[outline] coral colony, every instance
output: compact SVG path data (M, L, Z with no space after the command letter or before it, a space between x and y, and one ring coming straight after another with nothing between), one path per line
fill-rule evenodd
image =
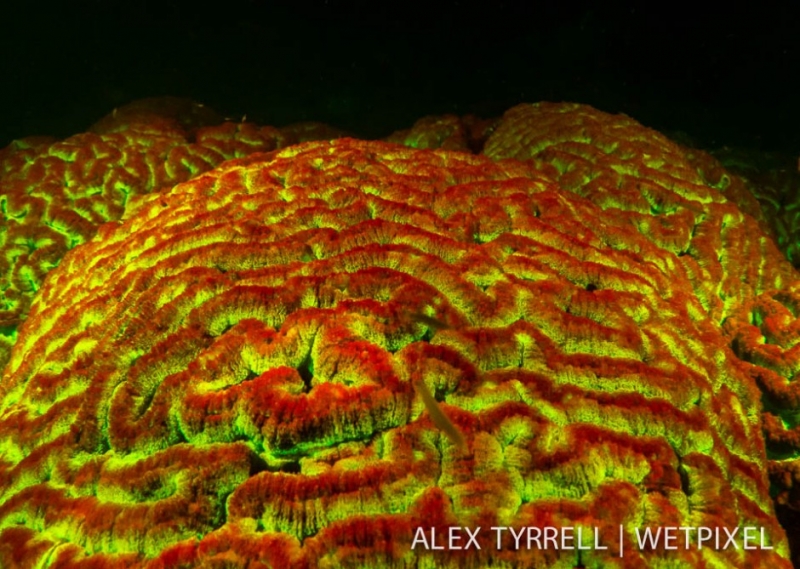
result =
M2 380L0 384L0 568L147 568L486 567L587 568L704 567L789 569L798 536L779 522L779 513L800 511L800 392L797 386L800 292L784 210L751 179L731 172L709 153L685 147L629 118L574 104L520 104L495 121L451 116L427 118L383 141L363 141L317 123L279 128L224 122L200 104L160 98L118 109L86 132L62 141L39 138L18 140L0 152Z

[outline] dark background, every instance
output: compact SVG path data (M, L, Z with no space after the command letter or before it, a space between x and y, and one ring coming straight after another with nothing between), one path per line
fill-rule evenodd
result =
M685 10L670 2L652 2L649 8L605 2L435 2L364 1L268 2L230 0L210 3L93 1L5 3L0 21L0 147L26 135L48 134L63 137L80 132L115 107L138 98L163 95L191 97L229 116L277 126L303 120L320 120L370 138L384 136L425 115L447 113L495 116L517 103L566 100L587 103L609 112L625 112L647 125L667 132L684 131L706 148L733 145L800 155L800 2L785 2L776 8L720 11Z

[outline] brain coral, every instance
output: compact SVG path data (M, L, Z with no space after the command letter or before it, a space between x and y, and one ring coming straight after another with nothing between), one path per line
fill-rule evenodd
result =
M484 153L493 158L536 159L557 168L556 177L560 186L592 201L607 211L617 211L650 242L674 254L671 258L690 275L695 293L714 320L721 321L740 303L766 290L780 287L797 276L768 236L769 225L755 197L748 192L742 180L724 171L710 156L705 159L623 115L613 116L584 105L541 103L530 105L520 105L509 110L484 147Z
M229 162L163 193L143 196L121 221L103 225L95 238L69 252L36 296L0 385L0 565L12 567L577 567L791 567L786 536L776 520L766 477L767 459L760 427L760 391L732 350L719 320L743 302L779 285L792 272L775 248L749 233L756 223L714 190L686 181L669 191L623 172L618 188L564 191L564 172L540 158L525 162L343 139L308 143ZM417 528L554 526L595 527L608 550L516 550L508 532L498 548L485 530L481 550L429 551L411 548ZM632 532L647 525L763 527L769 549L636 549ZM424 385L467 442L463 449L451 442L432 419L419 386ZM619 558L619 527L628 546Z
M800 162L797 157L778 153L767 153L741 150L724 147L714 152L715 156L731 171L737 172L744 178L751 193L756 196L763 209L769 213L769 218L774 221L776 241L795 267L800 266Z
M170 97L142 99L117 109L93 125L91 131L60 141L47 138L33 138L16 141L0 152L0 282L0 371L6 365L19 326L27 314L33 295L41 288L44 277L71 248L90 239L102 223L120 219L131 198L171 187L210 169L228 159L245 156L257 151L267 151L303 141L340 137L342 132L318 123L301 123L279 129L247 123L220 122L220 118L208 108L189 100Z
M100 224L120 218L132 197L170 187L222 162L227 157L205 143L202 132L199 142L190 142L190 134L178 120L139 110L139 105L132 105L132 110L123 109L98 123L93 132L80 134L62 141L40 140L14 142L0 153L0 277L4 284L0 289L0 370L5 365L19 325L26 316L32 296L41 288L44 277L71 248L92 238Z
M776 253L776 243L796 265L795 192L791 191L792 172L777 167L772 156L735 162L736 154L720 152L721 159L748 177L733 175L707 153L680 146L624 115L610 115L584 105L541 103L510 108L483 151L494 158L532 159L556 168L560 186L590 199L607 209L614 208L637 225L645 237L657 243L666 225L670 236L683 235L676 258L692 276L693 289L714 320L719 322L741 369L752 377L762 391L763 408L762 427L766 436L772 492L784 522L794 527L795 566L800 567L800 384L794 380L800 365L797 315L800 311L797 276ZM773 180L754 169L741 166L755 162L773 175ZM675 207L674 202L680 196L690 200ZM784 185L777 189L775 179L783 179ZM738 211L725 197L739 206Z

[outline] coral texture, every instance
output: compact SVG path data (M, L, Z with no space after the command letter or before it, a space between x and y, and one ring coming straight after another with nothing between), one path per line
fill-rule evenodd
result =
M509 158L520 160L532 159L555 168L559 186L586 198L608 211L615 211L651 243L671 253L670 262L680 264L690 277L694 292L712 319L720 323L736 306L764 291L782 287L797 276L766 233L769 225L755 198L740 181L731 184L731 176L696 152L686 149L624 115L610 115L584 105L540 103L531 105L520 105L509 110L485 146L484 153L495 160Z
M767 292L746 303L725 322L724 329L731 348L742 360L741 369L752 377L762 392L763 410L762 424L769 458L768 465L773 494L780 519L788 527L800 528L800 384L796 378L800 367L800 307L800 281L780 290ZM791 536L796 565L800 565L800 535L796 532Z
M789 156L778 153L768 153L730 149L724 147L713 152L725 168L740 175L744 179L748 189L758 200L774 228L778 245L795 267L800 267L800 165L797 156Z
M673 235L682 234L677 259L692 276L694 291L714 320L722 324L727 343L740 360L737 365L755 381L763 393L763 426L769 458L769 473L775 499L783 520L800 530L800 384L794 379L800 367L797 316L800 312L797 277L775 253L775 243L796 264L797 236L797 176L785 158L717 151L721 163L703 151L682 147L624 116L612 116L581 104L547 104L521 105L507 112L495 135L486 144L486 154L495 157L531 158L557 167L559 184L605 207L611 205L627 215L649 239L665 224ZM692 200L683 206L668 205L660 196L678 195ZM792 535L796 563L800 568L800 535ZM716 187L740 207L736 210L711 188ZM644 212L644 223L636 219Z
M471 115L460 117L453 115L442 115L425 117L415 122L412 128L395 132L384 140L388 142L395 142L409 147L423 149L438 149L468 151L477 153L481 151L487 139L491 134L500 119L493 119L483 120Z
M117 109L93 125L90 131L61 141L48 138L33 138L16 141L0 152L0 283L0 290L0 371L4 366L17 336L17 329L26 316L33 295L41 288L44 277L71 248L90 239L102 223L120 219L130 201L137 196L170 188L216 166L224 161L305 141L340 137L342 132L318 123L303 123L282 128L260 127L252 123L220 122L221 118L210 109L192 101L170 97L140 100Z
M19 141L6 148L1 155L0 202L3 229L0 236L0 279L6 284L0 292L0 325L3 329L3 343L0 347L0 370L7 360L9 348L16 336L16 329L26 316L32 296L41 288L45 275L58 264L66 251L92 238L101 224L121 218L129 200L135 196L170 187L222 162L226 158L220 152L200 144L190 143L187 133L178 121L161 116L155 121L152 114L130 113L122 109L113 120L102 120L96 128L97 132L80 134L61 141Z
M508 114L486 144L487 157L350 140L308 143L236 160L163 192L142 197L122 220L104 225L93 239L69 252L36 296L0 385L0 564L11 566L98 567L409 567L627 567L790 567L788 545L769 496L759 388L731 347L719 322L769 290L784 287L793 270L750 218L715 189L702 184L665 141L631 121L620 133L642 144L570 144L568 133L543 157L544 143L519 138L527 110ZM609 550L516 550L508 534L500 549L484 540L482 550L426 551L411 548L418 526L445 532L451 526L486 527L595 526ZM770 549L632 548L634 529L648 525L762 527ZM424 385L466 442L462 449L436 427L418 384ZM629 547L619 558L618 527Z

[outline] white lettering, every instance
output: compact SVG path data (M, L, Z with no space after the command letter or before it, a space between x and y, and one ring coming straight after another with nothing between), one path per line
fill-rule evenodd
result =
M552 548L556 550L558 549L558 545L557 540L558 531L555 527L547 526L544 529L544 548L547 549L547 543L550 542L552 543ZM528 547L530 550L530 534L528 542L529 546Z
M640 528L635 528L635 533L639 549L642 550L649 542L649 547L655 549L660 542L661 527L658 527L654 533L651 527L645 528L643 533L640 532Z
M465 528L468 537L468 541L464 549L469 549L473 544L475 548L480 550L481 548L477 541L476 536L480 531L482 527L477 527L474 532L475 533L471 532L469 528Z
M573 527L562 527L561 542L561 550L573 550L574 548L571 542L574 540L573 531Z
M424 529L422 527L418 527L415 532L415 535L411 545L412 551L417 545L420 541L427 551L429 548L425 535Z
M531 549L531 544L535 542L537 549L543 549L542 545L540 541L542 530L538 527L528 527L527 529L528 549Z
M750 535L751 529L754 533L757 528L748 526L744 528L743 549L749 550L750 549L758 549L758 546L750 546L749 543L750 541L755 539L754 535Z
M671 545L670 541L673 542L678 538L674 533L676 528L672 526L665 526L664 529L664 549L669 550L676 550L678 545Z
M448 550L459 550L463 548L454 544L461 540L461 536L456 534L460 532L462 528L452 526L448 528L448 538L449 536L448 545Z
M727 527L721 528L724 530L728 537L727 541L723 549L727 549L729 545L733 544L734 549L738 550L739 548L734 539L739 529L738 527L734 528L732 533Z
M710 528L706 527L699 527L697 531L698 531L698 548L699 550L703 548L703 542L710 540L712 536L712 532ZM717 545L718 543L718 535L717 537Z
M515 542L515 548L518 549L520 548L520 540L525 530L525 528L520 528L519 533L518 535L515 531L513 527L509 528L511 533L514 538Z
M492 529L491 530L495 531L497 536L497 551L502 550L502 541L501 543L502 532L508 529L507 527L503 526L494 526L490 528Z
M695 529L697 529L693 527L681 526L678 529L685 532L685 548L687 551L690 547L690 533Z

